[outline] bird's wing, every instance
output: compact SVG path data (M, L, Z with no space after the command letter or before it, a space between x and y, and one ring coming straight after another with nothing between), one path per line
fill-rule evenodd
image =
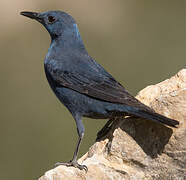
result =
M108 73L98 64L93 60L79 64L71 64L71 66L63 64L60 64L60 62L56 63L56 61L54 61L50 60L50 64L49 62L45 67L45 70L49 73L51 78L52 78L55 83L56 86L63 86L74 90L80 93L87 95L91 97L109 102L123 104L130 106L140 107L144 109L148 109L148 107L143 104L127 92L123 86L119 83Z

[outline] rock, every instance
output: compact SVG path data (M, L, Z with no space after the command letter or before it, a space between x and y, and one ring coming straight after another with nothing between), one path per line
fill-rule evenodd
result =
M171 118L178 120L180 124L178 128L171 128L143 119L127 117L128 118L118 118L115 122L110 132L103 139L96 142L83 157L79 158L79 162L88 166L88 172L71 167L60 166L46 172L44 176L38 180L109 180L141 180L139 179L158 180L162 179L171 180L182 180L186 179L186 69L183 69L171 78L156 85L151 85L140 91L137 97L142 102L151 107L157 112Z

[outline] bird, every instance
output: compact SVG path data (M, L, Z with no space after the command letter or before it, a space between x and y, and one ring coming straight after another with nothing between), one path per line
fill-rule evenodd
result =
M120 83L89 55L85 47L79 31L78 26L74 18L66 12L60 11L32 12L23 11L20 14L29 18L36 20L44 26L50 35L51 39L51 43L45 58L44 61L44 68L47 80L52 90L60 101L69 111L72 115L76 123L78 137L78 141L71 161L65 163L63 162L56 163L56 166L60 165L71 166L87 171L88 170L87 166L78 163L77 158L80 146L84 135L85 129L81 118L86 117L96 119L110 119L98 134L98 135L103 136L107 131L110 125L116 117L126 116L127 115L142 118L173 127L177 127L179 123L177 120L171 119L155 112L153 109L147 106L131 95Z

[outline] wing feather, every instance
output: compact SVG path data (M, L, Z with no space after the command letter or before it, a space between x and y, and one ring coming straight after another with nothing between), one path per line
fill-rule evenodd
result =
M125 88L119 83L109 74L98 64L95 64L95 61L90 61L86 64L88 65L75 64L70 67L63 67L64 63L57 62L59 63L55 63L51 60L49 61L51 62L46 64L45 69L50 75L57 86L63 86L74 90L78 92L97 99L113 103L126 104L124 105L139 107L139 108L151 110L151 109L146 106L139 101L127 92Z

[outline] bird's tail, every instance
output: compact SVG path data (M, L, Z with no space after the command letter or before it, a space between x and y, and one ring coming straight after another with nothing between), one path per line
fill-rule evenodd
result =
M139 109L136 108L135 110L133 109L135 111L132 111L132 114L139 117L151 120L157 122L173 127L176 127L176 125L179 125L179 122L173 119L168 118L155 112L147 110Z

